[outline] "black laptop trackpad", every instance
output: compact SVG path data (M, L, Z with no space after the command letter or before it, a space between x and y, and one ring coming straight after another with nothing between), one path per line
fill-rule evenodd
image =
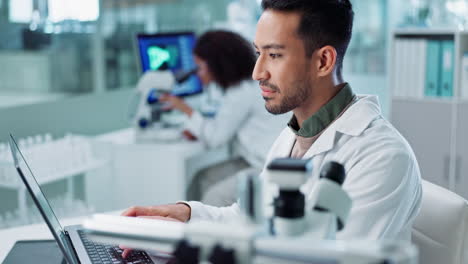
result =
M59 247L55 240L24 240L20 241L17 241L7 256L3 264L16 264L20 263L24 264L35 263L66 264L66 261L63 256L62 252Z

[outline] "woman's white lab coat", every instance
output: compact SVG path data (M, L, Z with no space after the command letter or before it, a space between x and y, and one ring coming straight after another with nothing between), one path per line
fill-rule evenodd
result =
M420 208L422 192L419 167L413 152L408 143L394 127L382 117L377 98L373 96L361 96L359 100L349 108L346 112L327 128L307 152L303 158L313 158L313 171L312 175L301 189L309 201L322 166L329 161L337 161L344 165L347 174L343 187L351 197L353 202L352 208L344 230L337 234L337 238L362 238L366 239L397 238L406 240L410 238L412 224ZM220 221L228 221L236 216L239 211L237 203L230 207L218 208L205 205L198 202L188 202L192 209L192 219L208 219ZM287 127L282 132L275 142L268 155L267 162L278 157L288 157L295 140L295 134ZM269 185L267 195L270 199L276 191L274 186Z
M244 158L250 165L259 169L263 167L268 152L277 136L288 122L291 115L288 114L277 116L268 113L265 108L265 103L263 99L257 82L249 80L242 82L236 86L228 88L220 103L220 107L214 119L204 118L199 112L195 111L186 124L186 129L192 133L208 147L213 148L221 146L233 139L233 148L236 154Z

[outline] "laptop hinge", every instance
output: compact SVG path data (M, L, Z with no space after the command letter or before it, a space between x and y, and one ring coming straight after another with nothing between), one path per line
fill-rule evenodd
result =
M72 242L68 231L64 230L62 232L64 236L66 239L68 245L67 245L72 251L73 249L73 256L72 256L77 263L78 264L80 264L79 258L77 257L78 255L76 250Z

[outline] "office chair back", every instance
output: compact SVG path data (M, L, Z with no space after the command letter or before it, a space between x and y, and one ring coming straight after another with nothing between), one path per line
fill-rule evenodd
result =
M468 264L468 205L467 201L458 195L444 188L423 180L423 192L421 210L414 223L412 234L412 241L419 247L419 263L430 264Z

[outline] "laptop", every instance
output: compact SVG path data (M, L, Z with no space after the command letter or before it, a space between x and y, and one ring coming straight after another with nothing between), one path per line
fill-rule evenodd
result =
M131 255L125 259L121 258L122 251L118 246L106 245L96 243L87 238L86 235L79 225L69 226L62 227L57 217L45 196L18 146L14 138L10 133L9 143L15 166L18 173L45 221L59 247L63 254L64 260L70 264L93 263L105 264L110 263L114 264L121 263L136 263L140 264L147 263L160 263L160 261L167 262L156 257L153 257L143 251L132 251ZM47 262L47 260L40 260L41 264Z

